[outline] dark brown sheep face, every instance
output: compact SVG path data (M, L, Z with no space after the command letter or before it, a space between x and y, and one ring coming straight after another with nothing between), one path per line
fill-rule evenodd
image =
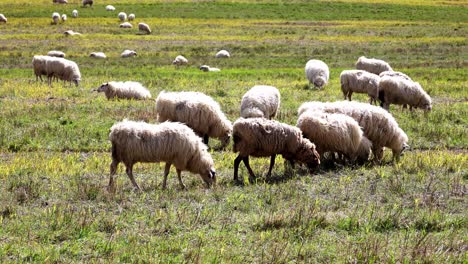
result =
M97 92L103 92L107 89L108 85L108 83L103 83L97 90Z
M214 169L213 168L209 170L208 173L205 173L201 175L201 176L203 180L206 184L209 189L212 185L216 184L216 173Z
M309 169L315 169L319 164L320 166L320 156L318 152L317 152L315 148L312 148L306 164Z

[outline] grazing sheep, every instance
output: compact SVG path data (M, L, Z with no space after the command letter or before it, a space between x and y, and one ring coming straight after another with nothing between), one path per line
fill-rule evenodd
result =
M68 1L66 0L53 0L53 3L64 4L68 4Z
M77 10L73 10L72 12L72 16L73 18L77 18L78 16L78 11Z
M55 50L52 50L48 52L47 55L47 56L56 57L64 58L66 56L64 52Z
M135 14L131 13L133 14L129 14L128 19L128 21L133 21L135 18Z
M390 65L386 62L382 60L378 59L371 58L367 58L364 56L360 56L362 57L359 57L355 65L356 69L368 71L369 72L378 75L382 72L387 71L392 71L392 69Z
M73 31L74 30L68 30L64 32L64 35L69 36L82 35L81 33Z
M328 113L339 113L347 115L351 117L359 123L363 130L364 136L372 142L372 151L374 155L374 160L378 162L382 160L384 147L388 147L393 150L393 161L398 161L403 151L409 148L408 143L408 138L406 134L398 125L392 115L382 108L369 104L351 101L340 101L329 103L317 102L308 102L303 104L299 107L298 114L301 115L306 111L320 111Z
M210 97L200 92L168 92L162 91L158 96L156 100L156 112L158 116L157 118L159 122L169 121L185 123L195 131L199 135L203 138L203 142L208 145L209 137L213 137L218 138L221 142L221 148L225 148L229 142L232 132L232 125L221 110L219 104Z
M206 147L198 136L190 128L183 124L179 123L166 122L156 125L143 122L137 122L125 120L115 124L111 127L109 137L111 142L112 162L110 166L110 175L109 188L111 191L114 187L114 176L121 161L126 165L126 172L135 189L140 189L133 176L133 165L138 162L166 162L164 173L163 188L166 189L167 178L171 165L175 166L181 188L185 188L181 178L181 172L186 170L200 175L205 184L209 187L216 182L216 175L213 160Z
M119 20L122 22L124 22L127 18L127 14L124 12L120 12L118 15Z
M7 23L7 19L4 14L0 14L0 22L3 23Z
M381 105L384 109L389 110L390 104L409 105L412 111L412 107L419 108L429 112L432 108L432 102L430 97L423 89L419 83L399 77L392 77L386 76L381 79L379 87L379 100L381 101Z
M66 14L62 14L61 18L62 22L65 22L67 19L67 15Z
M361 70L345 70L340 74L341 88L345 100L349 99L350 102L353 92L358 93L367 93L369 97L369 103L371 104L377 102L378 94L378 89L380 77L374 74Z
M400 77L405 79L408 80L412 81L412 79L407 75L401 72L395 71L384 71L379 74L379 78L380 76L381 78L385 76L396 77Z
M203 65L199 67L199 69L205 72L218 72L221 70L218 68L211 67L207 65Z
M329 69L328 67L323 61L319 60L309 60L306 64L305 69L305 73L307 78L309 82L309 84L313 84L315 88L321 89L322 88L328 83L329 77Z
M95 58L104 59L108 57L104 54L106 53L100 52L92 52L89 56L93 58Z
M129 81L125 82L118 82L113 81L104 83L95 91L100 92L104 92L108 100L117 98L122 99L131 99L142 100L151 98L150 92L143 86L138 82Z
M144 33L147 34L151 34L151 30L149 26L150 25L148 25L145 23L139 23L138 25L139 31Z
M53 20L52 24L58 24L60 18L60 14L56 12L55 11L52 15L52 20Z
M173 61L172 64L174 65L181 66L179 65L184 65L188 64L188 60L183 56L182 55L178 55Z
M234 162L234 181L238 181L238 170L240 162L243 161L250 175L249 179L252 183L256 178L254 173L249 164L249 156L260 157L266 157L270 156L270 164L267 176L269 178L275 162L276 154L282 155L285 160L285 166L287 160L293 168L295 161L306 164L310 170L320 164L320 157L315 148L315 145L302 135L302 132L296 127L275 121L262 118L250 118L248 119L240 118L233 124L233 141L234 139L233 151L239 153Z
M93 0L83 0L82 3L83 7L86 7L88 4L91 8L93 4ZM107 6L106 9L107 11Z
M105 7L106 11L115 11L115 7L111 5L108 5Z
M63 58L49 57L46 60L46 70L48 78L48 83L50 87L53 76L61 80L75 83L76 86L78 86L81 79L80 71L78 65L74 62Z
M46 66L46 62L49 57L47 56L35 55L32 60L33 70L36 77L36 81L40 80L43 81L42 76L43 75L47 75Z
M241 117L246 118L250 118L259 117L269 119L275 118L280 105L280 94L277 88L272 86L260 85L256 85L244 94L242 98L240 112Z
M221 50L217 52L215 56L215 58L230 58L230 53L228 51L224 50Z
M122 28L132 28L133 27L131 23L127 22L123 22L125 23L121 23L119 27Z
M130 57L137 56L137 55L136 51L130 50L125 50L121 53L121 57L124 58Z

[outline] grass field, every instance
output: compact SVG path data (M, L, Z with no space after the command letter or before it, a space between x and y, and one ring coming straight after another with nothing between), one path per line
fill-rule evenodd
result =
M100 1L91 8L81 8L78 0L69 0L69 5L54 5L49 1L2 0L0 10L9 22L0 26L0 262L115 262L280 263L311 262L466 263L468 256L468 70L468 1L381 0L311 1L247 1L170 1L132 0ZM123 118L155 122L154 101L110 101L90 90L109 80L131 80L143 82L155 98L160 91L201 91L215 98L231 121L238 119L241 95L256 84L272 85L280 89L282 100L278 120L294 125L297 119L297 108L301 103L312 100L329 101L342 100L339 78L340 71L353 68L357 58L362 55L384 59L396 70L404 72L420 83L432 97L434 109L430 113L402 111L400 107L392 106L391 112L410 139L411 150L396 164L391 164L391 152L386 150L384 164L358 167L324 166L311 175L301 168L286 176L279 156L271 182L265 182L269 159L251 159L252 169L261 176L256 183L238 187L232 183L234 154L230 147L224 152L213 152L219 182L214 189L205 189L200 178L187 172L182 176L188 190L180 190L174 170L170 174L167 191L161 189L164 164L136 164L134 171L142 192L134 192L121 164L115 193L107 192L110 159L109 127ZM81 67L82 81L79 88L54 82L53 88L35 80L31 64L32 57L55 49L63 51ZM303 67L310 58L322 59L330 66L331 82L322 90L308 89ZM121 11L136 14L136 22L147 22L155 32L149 36L137 35L137 29L120 29L117 14ZM170 64L179 53L190 59L190 66L176 68ZM52 26L50 15L55 11L68 14L68 21ZM197 69L202 63L221 68L220 73L204 73ZM119 54L125 49L135 49L139 54L136 58L122 59ZM214 54L221 49L230 50L232 57L226 60L215 59ZM108 57L105 61L88 58L93 51L104 51ZM62 33L69 28L84 34L78 37L65 37ZM106 4L114 4L116 12L105 12ZM79 10L79 18L71 19L72 9ZM367 101L366 95L355 95L354 100ZM247 178L248 172L241 165L240 176Z

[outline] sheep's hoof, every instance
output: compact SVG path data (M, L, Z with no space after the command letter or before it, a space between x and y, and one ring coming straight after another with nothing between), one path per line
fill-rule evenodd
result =
M116 189L115 184L110 184L112 185L108 185L106 188L109 193L115 193L116 191Z
M234 179L234 181L233 179L234 185L241 186L245 185L244 184L243 181L242 181L238 179Z
M180 185L180 187L182 190L186 190L187 189L185 184L181 184L183 185Z

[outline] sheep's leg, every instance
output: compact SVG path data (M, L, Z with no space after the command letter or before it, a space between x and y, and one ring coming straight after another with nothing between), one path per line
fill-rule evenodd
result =
M353 92L351 91L348 92L348 97L349 101L353 100L351 99Z
M133 164L130 164L126 165L126 172L132 183L135 189L140 190L140 188L136 182L133 175Z
M203 137L203 143L207 145L208 145L209 139L209 137L206 133Z
M169 173L171 165L170 163L166 163L164 173L163 185L162 188L165 189L166 189L167 183L167 177ZM180 175L179 176L180 178Z
M181 176L181 170L177 169L176 170L178 177L179 183L182 189L186 189L186 186L183 184Z
M238 171L239 165L242 159L242 158L239 154L234 161L234 178L233 180L237 182L238 180Z
M113 177L116 173L119 162L117 160L113 159L111 164L110 167L110 176L108 188L110 191L113 187L114 183L114 177Z
M266 177L268 180L271 176L271 173L273 168L275 164L276 153L275 155L274 153L271 157L270 162L270 166L267 174Z
M250 166L249 161L249 156L243 158L243 161L248 171L250 176L249 177L249 182L252 183L253 183L256 178L256 177L253 171Z

